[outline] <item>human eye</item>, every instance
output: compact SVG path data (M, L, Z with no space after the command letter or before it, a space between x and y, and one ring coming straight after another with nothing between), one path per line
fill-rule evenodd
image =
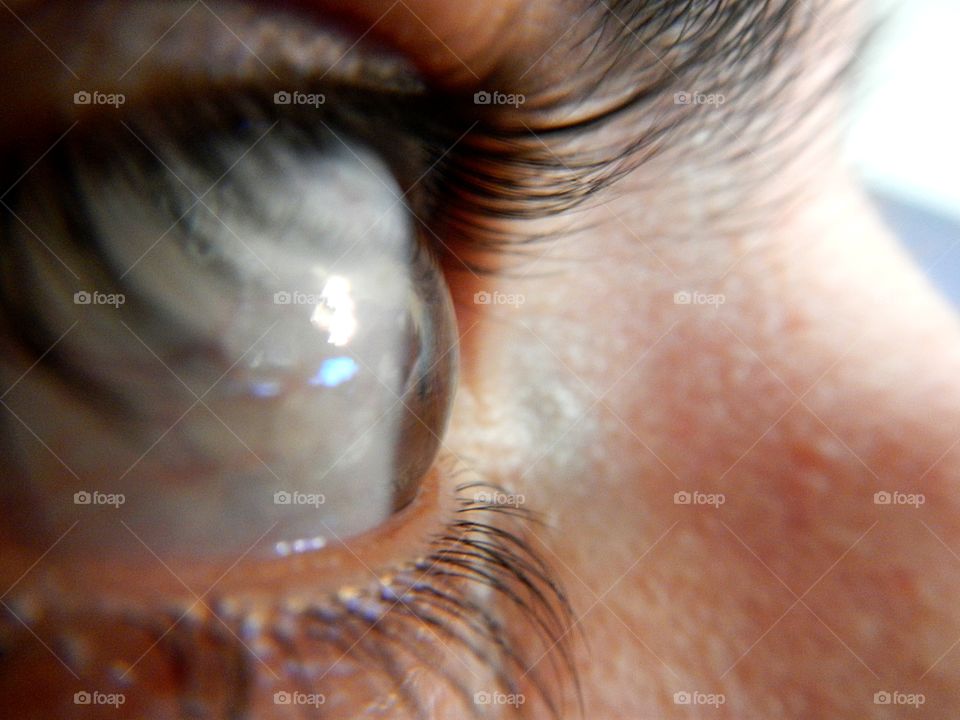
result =
M458 113L440 115L442 97L400 58L375 53L298 14L251 15L242 5L128 5L122 12L127 27L170 28L169 45L194 37L216 38L210 59L201 51L145 53L154 35L109 33L121 6L104 2L65 10L61 17L25 16L49 38L70 24L97 31L97 43L63 40L61 63L85 68L84 48L97 47L116 73L143 78L142 84L48 83L49 98L13 108L36 122L4 144L0 299L2 332L4 569L2 678L21 717L75 716L117 710L130 717L278 717L302 697L331 717L422 715L443 688L446 712L478 713L477 693L495 693L557 712L571 678L566 598L526 532L535 518L508 489L478 474L443 442L457 384L459 317L450 298L448 266L457 256L437 218L453 218L461 156L450 151L477 121Z
M322 544L372 528L409 502L436 455L449 407L457 357L451 304L434 256L417 235L407 203L382 152L350 136L334 113L253 100L228 93L167 101L163 108L127 109L119 123L106 120L73 130L7 197L5 305L11 321L6 343L33 363L49 348L46 365L16 381L26 368L9 367L7 409L21 424L22 458L9 469L38 498L37 509L48 522L63 488L82 478L99 478L124 499L124 515L144 542L159 552L240 552L259 539L257 552ZM120 523L97 528L96 540L118 547L129 533ZM61 438L57 452L22 436L29 429L42 438ZM81 527L70 544L83 549Z

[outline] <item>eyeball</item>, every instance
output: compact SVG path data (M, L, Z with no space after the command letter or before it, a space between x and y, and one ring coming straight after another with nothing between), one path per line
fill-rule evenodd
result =
M332 131L279 126L254 143L265 124L248 123L242 131L207 136L206 161L200 164L188 143L147 122L138 139L151 147L150 156L128 152L69 155L87 237L96 239L97 256L77 254L75 267L83 269L77 289L93 299L79 304L64 289L63 271L34 248L30 257L43 281L33 290L35 306L49 326L77 325L64 339L59 352L85 380L81 388L36 377L22 387L43 399L29 404L22 393L10 398L41 438L59 438L59 461L27 439L17 471L42 499L64 497L65 488L123 495L122 518L157 553L243 552L256 542L256 552L282 555L314 549L375 527L412 499L437 456L453 396L458 362L452 304L436 259L422 244L407 199L382 154L357 139ZM77 214L48 212L57 203L38 172L22 196L31 225L48 237L77 234ZM78 530L73 545L128 543L131 537L114 516L101 514ZM43 526L72 517L77 508L61 502L43 502ZM110 293L124 297L120 305L96 301Z

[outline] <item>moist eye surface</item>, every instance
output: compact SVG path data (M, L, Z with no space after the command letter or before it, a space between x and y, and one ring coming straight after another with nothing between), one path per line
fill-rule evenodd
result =
M395 141L404 157L388 157L366 131L344 129L349 112L233 98L141 112L64 143L18 187L12 206L25 224L9 219L3 231L5 331L29 359L31 347L48 347L60 336L51 370L29 374L5 400L22 421L11 428L16 460L6 502L29 496L34 536L82 512L97 515L74 545L130 537L111 503L99 503L97 493L123 497L123 518L151 548L180 552L241 552L256 542L263 552L290 554L370 529L411 500L436 453L447 417L457 361L452 309L441 272L421 240L396 168L416 170L418 148L409 137ZM16 363L3 368L9 386L24 371ZM88 493L89 506L74 501L76 492Z

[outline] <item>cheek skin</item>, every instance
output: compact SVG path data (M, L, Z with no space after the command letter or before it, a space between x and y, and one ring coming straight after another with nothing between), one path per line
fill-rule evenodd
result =
M799 211L777 217L751 237L733 236L702 243L651 243L645 248L599 213L597 232L551 248L528 277L472 280L468 288L524 295L524 304L481 307L460 296L462 317L478 319L470 338L485 350L465 374L451 447L475 459L479 471L524 494L532 507L547 508L553 528L539 537L562 573L587 643L579 647L585 703L592 717L690 717L690 708L672 702L675 691L725 694L719 717L873 717L873 693L886 688L925 693L926 710L945 717L960 701L953 683L960 657L946 653L960 632L960 618L951 600L960 588L960 564L947 548L960 548L957 499L952 487L960 457L956 444L960 426L960 332L955 318L872 219L846 178L823 176L823 191ZM872 498L878 489L926 494L922 508L877 507ZM720 508L674 504L677 490L724 494ZM675 304L673 294L684 290L725 296L721 306ZM590 242L592 262L569 261L578 242Z

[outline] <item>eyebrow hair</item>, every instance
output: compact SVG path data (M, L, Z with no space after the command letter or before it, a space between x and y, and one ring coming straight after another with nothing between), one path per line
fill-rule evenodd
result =
M506 112L481 108L477 128L453 150L439 174L470 211L449 213L443 226L474 244L502 249L519 241L491 229L485 218L534 219L578 208L603 189L664 152L683 153L685 139L707 131L713 162L734 161L733 140L759 145L771 140L771 109L775 120L786 110L777 103L786 97L805 68L797 50L811 39L831 47L836 37L827 31L820 40L813 24L829 27L828 18L838 20L844 8L824 10L825 0L586 0L582 30L570 41L571 54L582 58L561 87L548 88L552 101L529 103ZM804 91L807 108L814 106L848 74L858 53L850 52L850 58L820 84ZM705 105L680 102L676 94L711 95L736 99L732 106L715 109ZM587 132L598 138L594 147L571 142ZM468 107L467 118L477 119L477 107ZM531 235L520 242L536 241Z

